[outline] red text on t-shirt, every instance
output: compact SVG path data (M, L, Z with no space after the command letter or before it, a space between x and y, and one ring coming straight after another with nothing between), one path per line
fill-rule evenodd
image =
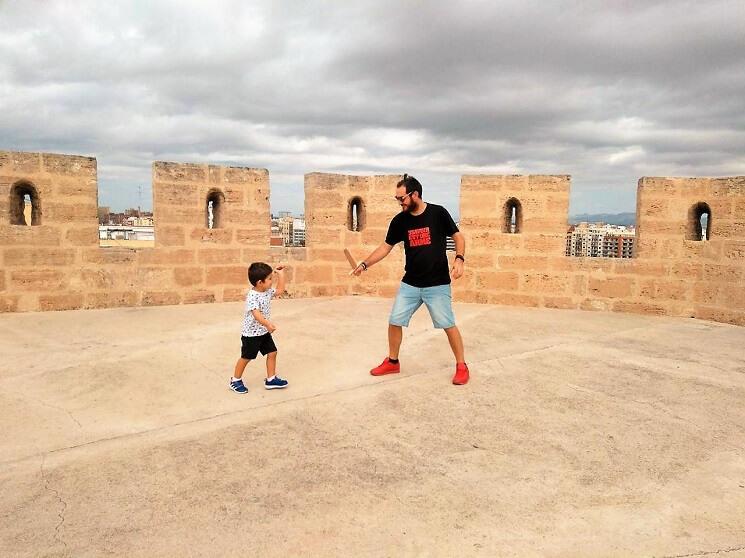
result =
M423 228L408 230L409 245L412 247L422 246L431 244L430 230L428 226Z

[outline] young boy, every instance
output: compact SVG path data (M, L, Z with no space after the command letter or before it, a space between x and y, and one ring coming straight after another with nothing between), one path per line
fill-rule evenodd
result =
M240 394L244 394L248 392L242 381L242 375L245 368L250 361L256 358L259 351L266 356L267 377L264 382L265 389L281 389L287 387L288 382L275 374L277 355L277 348L270 334L276 330L276 326L270 321L270 302L272 297L283 293L285 289L285 278L282 266L277 266L275 273L267 263L255 262L248 267L248 278L253 288L247 294L241 334L242 347L241 356L236 363L234 374L230 381L230 389ZM273 274L279 278L276 289L272 288Z

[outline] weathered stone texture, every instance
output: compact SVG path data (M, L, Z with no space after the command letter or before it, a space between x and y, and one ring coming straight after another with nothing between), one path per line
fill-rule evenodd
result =
M342 252L346 246L361 261L384 240L390 218L399 210L392 197L400 176L358 176L312 173L305 176L306 249L269 248L269 176L266 170L191 163L153 163L153 196L156 227L155 248L133 250L98 247L96 220L96 162L93 158L52 154L0 152L0 312L242 300L247 289L246 266L255 260L287 265L288 296L395 295L403 270L403 253L400 247L358 279L349 278L350 267ZM564 258L570 178L564 175L468 175L461 178L460 228L467 241L465 276L453 284L455 299L485 303L694 316L741 324L745 311L745 177L716 178L641 178L638 187L636 257L630 261ZM10 225L9 196L13 185L20 182L32 184L39 194L41 223L33 226ZM693 239L692 208L705 202L712 212L709 238L705 242ZM507 203L519 206L517 233L510 232ZM362 202L358 230L351 230L352 199ZM207 228L208 199L217 199L214 228Z

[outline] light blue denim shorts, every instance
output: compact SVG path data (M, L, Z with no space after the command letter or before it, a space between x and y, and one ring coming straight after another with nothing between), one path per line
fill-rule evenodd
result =
M435 328L445 329L455 326L455 319L452 307L451 284L422 288L417 288L402 282L394 302L389 319L391 325L408 327L410 319L414 313L422 304L426 305Z

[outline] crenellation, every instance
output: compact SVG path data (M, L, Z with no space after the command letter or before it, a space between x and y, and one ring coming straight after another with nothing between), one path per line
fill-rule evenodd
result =
M390 219L398 209L392 197L399 175L364 176L312 173L305 176L306 249L269 247L269 177L268 170L192 163L154 162L152 168L156 239L154 248L128 249L98 247L96 160L89 157L0 151L0 311L9 312L145 305L183 304L241 300L247 288L246 265L257 260L287 265L288 297L364 295L393 296L398 288L404 260L400 246L361 279L352 279L342 249L348 247L359 261L384 240ZM460 225L467 242L465 277L454 283L454 299L473 302L697 317L745 325L745 177L709 178L643 177L638 183L636 252L633 260L570 258L564 256L570 183L569 175L468 175L461 177ZM19 183L34 187L41 224L11 225L11 191ZM704 221L696 221L703 212L711 212L707 238L699 239ZM517 223L510 223L512 204L516 209ZM213 222L208 219L209 201L213 204ZM352 209L361 211L356 222L352 219Z
M46 153L41 153L41 171L45 172L51 175L61 175L72 176L79 180L89 178L95 179L97 175L97 162L95 158L89 157L70 155L65 155Z
M207 165L190 163L163 162L159 161L153 163L153 182L166 182L179 184L180 183L203 183L207 182Z

